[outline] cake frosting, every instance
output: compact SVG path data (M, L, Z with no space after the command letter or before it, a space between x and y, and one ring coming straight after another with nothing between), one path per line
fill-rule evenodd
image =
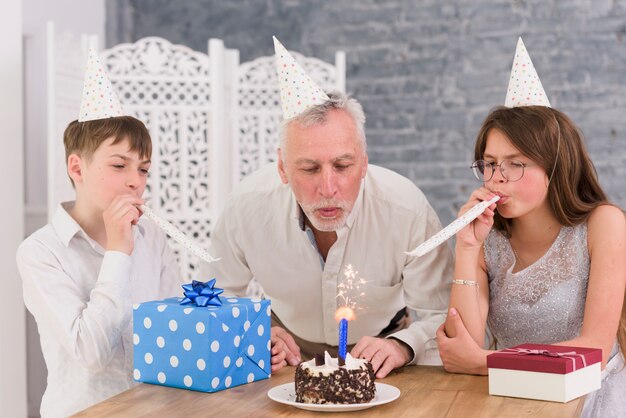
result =
M332 358L326 351L323 360L319 358L300 363L296 369L295 378L296 401L304 403L325 404L352 404L369 402L374 398L376 390L374 381L375 375L371 364L363 359L355 359L348 353L344 362L340 362L338 358Z

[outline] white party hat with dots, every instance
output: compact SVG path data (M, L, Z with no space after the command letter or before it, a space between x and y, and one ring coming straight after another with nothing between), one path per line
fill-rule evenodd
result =
M312 106L320 104L329 99L322 89L314 83L283 45L279 42L277 38L273 36L275 51L276 65L280 88L280 93L284 119L287 120L301 113Z
M505 107L533 106L532 105L551 107L549 101L539 78L521 37L519 37L517 45L505 101Z
M85 76L82 99L78 121L81 122L120 116L124 116L124 114L119 100L96 52L93 48L89 48L88 59Z

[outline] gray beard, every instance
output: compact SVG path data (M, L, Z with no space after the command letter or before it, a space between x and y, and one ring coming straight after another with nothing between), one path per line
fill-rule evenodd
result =
M333 199L329 199L313 204L305 205L299 202L298 203L312 225L316 229L321 232L331 232L336 231L346 224L346 220L351 210L349 202L343 201L338 201ZM315 211L326 206L334 206L342 209L341 213L342 213L341 217L325 221L315 217Z
M306 214L307 218L314 228L321 232L333 232L338 230L346 224L347 215L344 211L340 218L327 221L321 221L313 215Z

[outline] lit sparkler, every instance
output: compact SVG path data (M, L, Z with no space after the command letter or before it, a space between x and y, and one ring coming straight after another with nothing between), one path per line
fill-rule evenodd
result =
M348 321L357 318L354 312L357 308L356 299L364 295L360 288L367 281L358 277L358 273L349 263L344 270L344 280L337 285L337 303L339 307L336 312L335 316L335 320L339 322L338 357L345 361L347 350Z

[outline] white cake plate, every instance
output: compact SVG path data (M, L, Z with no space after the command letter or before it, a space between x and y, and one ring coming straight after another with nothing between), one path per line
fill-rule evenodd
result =
M388 403L393 401L400 396L400 390L394 386L376 382L376 394L373 400L369 403L349 404L312 404L296 402L295 386L293 381L273 388L268 391L268 397L274 401L306 410L322 412L344 412L361 410Z

